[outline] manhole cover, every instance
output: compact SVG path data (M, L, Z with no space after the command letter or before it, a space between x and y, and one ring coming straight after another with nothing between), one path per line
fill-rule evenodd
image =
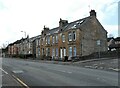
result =
M21 70L20 70L11 71L14 73L17 74L19 73L23 73L23 71Z

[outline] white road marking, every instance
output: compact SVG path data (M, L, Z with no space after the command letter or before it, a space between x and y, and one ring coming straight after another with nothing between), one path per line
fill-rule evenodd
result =
M30 87L21 80L14 75L12 75L18 82L27 88L28 88Z
M11 72L15 73L23 73L23 71L21 70L18 70L14 71Z
M67 73L71 73L73 72L69 72Z
M84 66L87 68L91 68L93 66Z
M116 69L118 68L114 69L111 69L118 72L119 70L120 72L120 69Z
M73 72L61 70L56 70L58 71L71 74Z
M1 68L0 69L1 70L6 74L8 74L6 71Z
M109 69L119 72L120 70L120 69L116 68L109 68Z

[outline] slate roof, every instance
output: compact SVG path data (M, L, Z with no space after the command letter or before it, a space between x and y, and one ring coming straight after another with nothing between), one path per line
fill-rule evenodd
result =
M108 38L107 39L108 43L112 38L114 41L114 38L112 37Z
M116 40L114 41L120 41L120 37L118 37L114 39Z
M62 27L63 31L66 31L72 29L81 28L79 27L83 24L81 23L84 23L86 19L89 19L89 17L88 17L81 19L68 23L66 26ZM47 35L51 35L59 32L59 27L55 27L57 28L50 29L47 33Z
M37 35L39 36L35 36L28 39L32 42L37 38L40 38L41 36L42 35Z
M111 38L107 38L108 43L112 38L115 42L116 41L120 41L120 37L115 38L111 37Z

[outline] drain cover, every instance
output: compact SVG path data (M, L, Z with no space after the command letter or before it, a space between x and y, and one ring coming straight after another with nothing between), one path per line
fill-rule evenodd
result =
M11 71L16 74L23 73L23 71L21 70L14 70L16 71Z

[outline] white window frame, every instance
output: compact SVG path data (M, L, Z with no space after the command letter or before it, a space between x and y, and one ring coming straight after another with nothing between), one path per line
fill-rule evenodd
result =
M58 48L56 48L56 56L58 56Z
M66 48L63 48L64 52L64 56L66 56Z
M65 42L65 34L62 34L62 42Z
M70 45L69 50L69 56L72 57L72 47Z
M77 50L76 51L76 46L73 47L73 53L74 51L73 55L76 56Z
M56 35L56 43L58 43L58 35Z
M72 32L69 32L68 35L68 40L71 41L72 41Z

